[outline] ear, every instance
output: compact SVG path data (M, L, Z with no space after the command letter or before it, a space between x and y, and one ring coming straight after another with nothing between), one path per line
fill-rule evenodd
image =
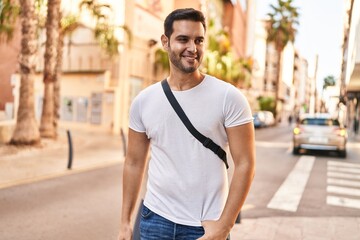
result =
M163 45L164 50L166 50L167 52L169 45L169 40L167 36L163 34L161 37L162 47Z

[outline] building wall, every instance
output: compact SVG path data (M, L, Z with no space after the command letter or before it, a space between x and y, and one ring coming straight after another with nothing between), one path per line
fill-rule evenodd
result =
M62 76L60 90L60 126L70 127L91 127L96 130L96 129L104 131L111 132L113 127L113 115L115 94L111 91L107 91L107 84L109 81L110 76L109 72L75 72L71 73L64 73ZM42 74L37 74L34 87L35 111L36 117L39 121L41 117L44 88L42 78Z
M238 3L234 5L233 22L231 30L231 34L232 44L235 51L238 57L246 57L246 50L247 28L247 21L246 8L241 5L240 2L236 2Z
M196 0L175 0L174 3L174 9L183 8L193 8L199 10L202 8L202 5L204 1Z
M184 7L192 7L203 10L207 16L212 16L216 21L221 20L223 9L217 8L222 5L223 1L207 1L203 0L195 1L187 1L181 0L169 1L165 0L153 1L140 0L128 1L115 1L105 0L101 3L111 3L113 10L111 16L115 24L128 27L131 31L131 40L120 27L116 33L120 42L119 49L120 54L111 60L98 45L93 33L94 22L88 13L82 13L82 26L65 38L63 61L63 73L61 79L61 120L60 125L82 127L90 127L115 133L119 133L120 129L127 130L129 108L132 100L143 87L159 79L153 79L153 66L155 48L161 48L160 37L163 32L163 23L165 16L175 8ZM245 42L246 36L245 32L246 15L238 4L233 20L233 26L234 44L237 44L240 54L245 55ZM38 52L39 59L37 65L38 73L35 86L35 107L37 118L40 118L42 105L43 89L42 77L44 46ZM80 0L63 0L62 3L65 13L77 13ZM214 15L210 15L209 6L216 10ZM40 38L41 43L45 42L44 33ZM221 15L217 15L220 11Z
M223 7L222 24L224 30L228 31L230 37L233 50L237 57L246 57L246 51L247 29L246 25L247 23L246 6L242 6L238 0L235 4L230 1L224 1Z
M14 100L13 92L12 91L13 87L11 83L11 76L18 71L18 56L20 51L21 31L20 25L14 30L14 38L9 42L0 42L0 51L1 55L0 60L0 111L4 111L7 104L13 104ZM8 115L4 117L9 117Z
M256 29L255 35L254 46L252 56L254 62L252 76L252 90L256 91L258 96L260 96L264 94L265 84L264 80L265 76L266 53L267 44L266 42L267 34L264 23L262 20L258 20L256 23L255 31Z

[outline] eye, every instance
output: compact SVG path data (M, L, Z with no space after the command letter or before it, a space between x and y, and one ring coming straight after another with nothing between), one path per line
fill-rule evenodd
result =
M204 40L205 39L196 39L195 41L195 45L196 44L198 45L203 44Z
M177 39L179 40L177 41L184 43L188 41L188 38L182 37L181 37Z

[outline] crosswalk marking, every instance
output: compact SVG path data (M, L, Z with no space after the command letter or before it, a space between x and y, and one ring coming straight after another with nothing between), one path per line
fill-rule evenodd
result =
M328 187L327 185L327 191L328 193L332 193L346 195L355 196L359 197L360 195L360 189L352 188L342 187L329 185Z
M355 181L339 179L332 178L328 178L327 181L328 184L340 185L344 186L353 187L360 187L360 181Z
M355 163L343 162L332 161L328 161L327 164L329 166L347 167L352 168L356 168L360 169L360 164Z
M336 206L345 207L355 208L360 209L360 200L356 199L347 198L343 197L331 196L327 196L327 204Z
M326 201L327 204L329 205L341 207L354 208L360 209L360 199L355 197L360 197L360 164L358 163L341 162L335 161L327 161L327 184L328 182L327 191L328 195ZM336 193L336 196L331 195Z
M307 182L315 160L315 157L311 156L301 156L297 163L273 197L267 206L269 208L282 210L296 212Z
M355 169L343 167L329 166L327 167L328 171L337 171L349 173L355 173L360 174L360 169Z
M360 175L355 174L345 173L336 172L328 171L327 174L328 177L343 178L356 180L360 180Z

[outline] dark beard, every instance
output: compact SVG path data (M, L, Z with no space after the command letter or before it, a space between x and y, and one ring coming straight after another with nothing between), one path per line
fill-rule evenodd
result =
M198 68L199 67L189 66L191 67L186 67L181 63L181 59L177 59L175 55L172 52L169 57L170 62L180 70L184 72L185 73L191 73L195 72Z

